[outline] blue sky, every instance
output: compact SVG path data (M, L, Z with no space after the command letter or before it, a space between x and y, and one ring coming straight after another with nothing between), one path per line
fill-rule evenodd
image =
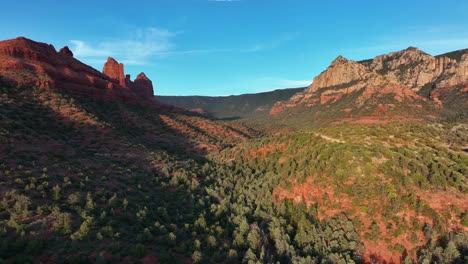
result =
M80 60L100 70L108 55L125 64L125 71L134 77L143 70L154 82L156 95L224 95L261 92L281 88L306 86L339 55L356 60L370 58L380 54L415 46L431 54L437 54L468 47L468 1L429 1L375 1L247 0L164 0L142 1L55 1L49 0L29 1L6 1L2 3L2 14L0 18L0 39L7 39L23 36L39 41L53 44L58 49L67 44Z

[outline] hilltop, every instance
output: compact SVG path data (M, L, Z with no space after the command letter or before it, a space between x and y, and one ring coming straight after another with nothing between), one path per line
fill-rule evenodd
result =
M326 70L316 77L308 88L285 101L276 103L270 111L270 115L279 121L285 119L285 123L290 122L324 124L353 123L366 124L385 123L393 121L401 121L408 122L413 121L432 120L444 117L458 117L466 115L468 96L468 50L466 49L437 56L433 56L413 47L404 50L378 56L373 59L362 61L349 60L341 56L337 57Z

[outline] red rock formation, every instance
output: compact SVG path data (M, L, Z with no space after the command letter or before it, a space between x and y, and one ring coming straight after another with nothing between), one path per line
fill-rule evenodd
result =
M154 92L152 82L143 72L138 75L134 82L131 80L131 76L129 74L125 75L124 70L124 66L122 63L118 63L114 58L109 57L103 68L103 73L109 77L110 77L113 82L123 87L129 88L130 90L139 95L145 97L150 98L154 96Z
M74 58L72 53L69 49L65 47L59 52L51 45L30 40L23 37L0 42L0 74L2 82L17 85L44 87L54 87L75 94L92 97L97 99L112 100L120 100L133 103L142 103L142 97L125 88L118 82L116 83L106 75L81 62ZM123 72L123 66L117 70Z
M130 74L126 74L125 77L125 83L126 87L131 87L133 83L131 80L131 78Z
M154 94L152 82L142 71L137 77L133 83L130 88L136 93L145 97L150 97L154 96Z
M123 87L127 87L124 74L124 66L121 62L120 65L116 60L111 57L108 57L107 61L104 65L103 69L103 73L111 78L114 83L118 84Z
M73 53L69 48L68 46L65 46L61 49L60 49L59 53L62 54L67 55L73 57Z
M359 62L345 59L341 56L337 57L326 70L316 77L311 85L303 91L291 97L288 101L278 102L271 108L270 115L276 115L288 109L293 110L300 106L307 107L316 107L323 104L327 107L339 102L343 102L343 98L354 97L353 101L348 101L348 106L341 106L354 109L376 104L379 100L386 98L399 104L403 111L405 107L416 106L426 101L426 105L443 107L443 103L440 99L452 86L458 93L467 93L463 89L463 84L468 82L468 50L456 51L461 54L456 60L443 55L434 57L416 48L411 47L404 50L379 56L373 59ZM427 94L427 88L432 96L426 98L417 94L422 90ZM410 115L414 113L406 111Z

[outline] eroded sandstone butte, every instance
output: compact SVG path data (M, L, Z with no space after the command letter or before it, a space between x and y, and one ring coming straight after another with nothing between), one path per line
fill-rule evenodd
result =
M130 83L130 88L140 95L150 97L148 96L153 96L153 87L152 82L142 71L137 77L133 83Z
M111 57L108 57L107 61L104 65L103 69L103 73L111 78L112 81L118 84L123 87L126 87L125 79L124 74L124 66L122 63L118 63L116 60Z
M92 97L97 99L112 100L120 100L128 102L137 103L144 101L145 97L151 99L154 93L152 83L144 74L138 78L135 82L127 81L123 74L123 65L110 58L104 68L104 74L74 58L71 50L66 46L61 49L57 52L53 46L49 44L34 41L23 37L0 42L0 82L15 85L43 87L51 87L59 89L75 94Z
M111 81L125 88L129 89L135 93L144 97L154 97L154 92L152 82L142 71L133 82L129 74L125 74L124 70L124 66L122 63L118 63L113 57L109 57L107 61L104 65L103 72L106 75L111 78Z

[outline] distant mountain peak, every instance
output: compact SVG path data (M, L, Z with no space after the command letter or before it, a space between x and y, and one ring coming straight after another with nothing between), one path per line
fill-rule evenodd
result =
M418 48L413 46L409 46L406 50L421 50Z
M319 90L323 88L332 87L342 85L350 82L356 80L364 78L369 74L369 70L361 64L355 61L347 59L340 55L336 58L326 70L316 77L314 79L308 90L304 92L310 91L311 92Z
M344 63L348 62L348 60L344 57L341 55L340 55L332 61L331 65L343 64Z
M358 108L360 112L367 112L379 105L385 106L387 104L388 113L394 111L406 115L411 116L418 112L433 116L433 109L444 107L444 99L451 93L460 93L461 98L468 95L468 49L450 53L446 56L432 56L415 47L408 47L407 49L378 56L373 59L358 62L338 56L325 71L315 77L309 88L293 96L287 101L277 103L271 110L270 114L278 114L288 109L293 112L296 107L317 108L319 112L323 112L323 107L338 110L346 105L346 113L354 112L354 119ZM431 111L424 106L432 107ZM330 118L326 116L322 118Z

